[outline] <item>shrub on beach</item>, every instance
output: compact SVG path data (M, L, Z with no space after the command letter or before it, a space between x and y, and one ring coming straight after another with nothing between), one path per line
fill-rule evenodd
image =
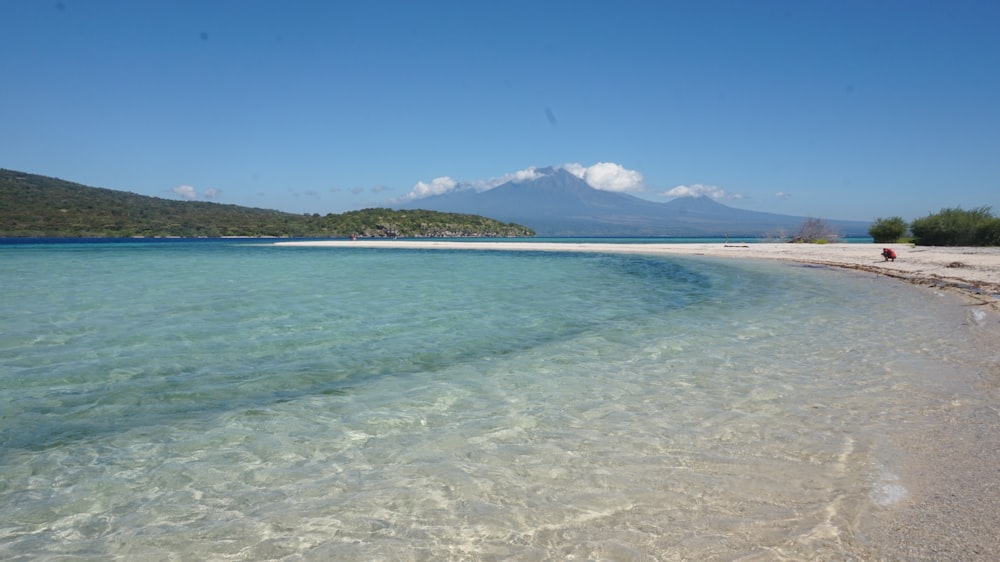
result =
M877 218L869 228L869 235L873 238L875 243L891 243L896 242L905 235L908 225L901 217L896 216L887 218Z
M792 242L803 243L819 243L823 244L836 241L840 238L840 234L828 226L824 220L815 218L808 218L800 228L798 232L793 238Z
M990 246L1000 246L1000 217L994 217L994 218L981 226L978 232L978 237L983 245Z
M910 229L916 239L916 245L951 246L977 246L1000 245L1000 219L992 215L990 207L985 206L974 209L966 210L959 208L944 209L938 213L914 220L910 225Z

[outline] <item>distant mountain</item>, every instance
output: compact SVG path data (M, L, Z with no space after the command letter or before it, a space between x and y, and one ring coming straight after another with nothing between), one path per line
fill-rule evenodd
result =
M469 190L428 197L396 206L402 209L420 209L481 215L505 222L515 222L530 227L540 236L723 236L772 236L782 233L794 234L808 218L736 209L716 202L706 197L680 198L664 203L650 201L626 194L594 189L581 179L563 169L546 168L539 170L540 177L525 181L512 181L483 192ZM847 236L867 236L868 222L823 219L829 227Z

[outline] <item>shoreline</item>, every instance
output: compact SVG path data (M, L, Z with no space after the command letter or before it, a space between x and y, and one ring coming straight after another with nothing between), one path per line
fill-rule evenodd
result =
M848 531L853 551L864 560L1000 560L1000 538L993 527L1000 518L1000 411L1000 369L995 365L980 372L970 372L963 383L973 386L984 398L977 406L955 396L947 410L912 412L927 432L894 431L893 444L897 464L894 471L907 493L897 504L863 509ZM519 251L544 251L701 256L730 259L762 259L868 272L955 295L957 303L988 309L986 317L974 322L982 328L976 335L976 347L995 354L1000 329L1000 248L960 247L917 247L906 244L791 244L787 243L709 244L653 244L359 240L276 242L280 246L310 246L340 248L436 249ZM898 258L888 263L880 255L883 247L893 248Z
M475 242L420 240L367 240L294 241L274 242L275 246L354 248L493 250L504 251L547 251L660 255L687 255L746 259L766 259L865 271L905 281L914 284L958 293L974 303L1000 313L1000 247L924 247L905 244L807 244L773 243L724 244L712 243L645 243L641 244L585 242ZM882 247L892 248L899 257L891 262L883 260L880 254Z

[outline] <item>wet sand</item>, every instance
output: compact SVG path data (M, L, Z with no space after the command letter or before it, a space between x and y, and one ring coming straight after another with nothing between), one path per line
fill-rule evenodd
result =
M1000 373L1000 248L928 247L888 244L897 254L896 261L885 261L881 256L882 244L831 244L823 245L770 243L732 244L637 244L357 240L353 241L281 242L277 245L304 246L595 252L664 255L690 255L786 261L872 272L927 287L929 291L953 293L965 299L964 306L985 312L978 347L995 354L996 360L971 382L984 397L983 405L973 407L956 402L953 407L935 411L913 412L933 429L923 433L903 432L894 437L897 449L896 470L908 493L899 503L860 514L850 548L866 560L1000 560L1000 480Z

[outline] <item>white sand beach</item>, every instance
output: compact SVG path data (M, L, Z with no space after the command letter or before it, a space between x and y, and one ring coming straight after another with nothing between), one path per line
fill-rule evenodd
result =
M927 432L902 432L895 444L900 454L895 469L907 493L905 499L887 509L875 509L860 515L854 539L863 548L866 560L1000 560L1000 536L994 527L1000 519L1000 408L970 408L956 402L946 411L924 411L912 413L934 429ZM985 395L1000 400L1000 300L1000 248L942 247L920 247L902 244L884 245L896 251L896 261L885 261L881 256L882 244L789 244L785 243L683 244L639 244L359 240L345 241L278 242L279 245L373 248L454 249L628 253L662 255L692 255L742 259L768 259L857 270L882 275L927 287L928 291L954 293L967 301L955 300L961 306L968 306L982 328L981 347L998 352L995 369L973 375L975 387Z

